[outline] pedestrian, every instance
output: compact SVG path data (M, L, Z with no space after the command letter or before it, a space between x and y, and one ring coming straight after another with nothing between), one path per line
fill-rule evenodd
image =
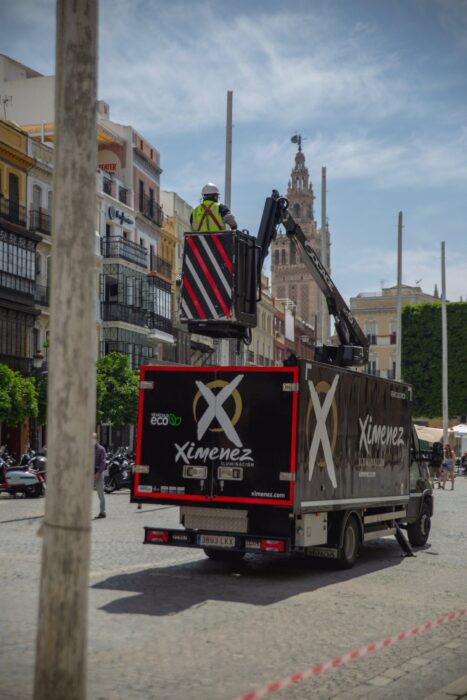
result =
M442 475L442 485L440 482L440 488L445 489L446 482L449 474L452 486L451 485L451 490L454 490L455 468L456 455L449 444L444 445L444 454Z
M200 204L194 208L190 216L191 231L207 233L223 231L227 230L227 225L233 230L237 229L237 222L227 206L219 202L219 188L213 183L207 183L202 190L202 200Z
M99 514L94 519L99 519L107 517L106 516L104 486L104 474L106 467L106 453L105 449L98 441L97 433L93 433L95 447L94 454L94 484L99 498L100 506Z

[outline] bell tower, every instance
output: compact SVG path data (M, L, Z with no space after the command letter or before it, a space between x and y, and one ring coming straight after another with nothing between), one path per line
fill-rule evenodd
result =
M289 299L295 303L296 315L314 327L317 340L321 342L321 314L322 310L321 293L313 279L298 255L292 242L285 234L278 234L271 247L271 271L273 296L280 299ZM297 145L297 151L295 155L295 163L288 183L287 194L290 212L295 220L300 226L313 247L320 256L321 250L321 233L318 229L314 214L314 203L315 197L308 169L305 162L305 155L302 150L302 136L297 134L290 140Z

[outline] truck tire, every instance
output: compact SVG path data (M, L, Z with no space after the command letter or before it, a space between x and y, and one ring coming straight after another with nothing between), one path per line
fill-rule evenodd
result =
M412 546L424 546L428 539L431 528L431 519L430 510L428 505L425 501L422 506L419 518L414 523L407 525L407 533L409 541Z
M211 548L203 548L204 553L211 559L215 561L228 562L236 562L241 560L245 556L245 552L235 551L230 551L221 549Z
M346 521L342 538L342 545L340 549L339 557L337 561L339 568L344 569L351 568L355 563L358 557L361 542L359 525L355 516L351 515Z

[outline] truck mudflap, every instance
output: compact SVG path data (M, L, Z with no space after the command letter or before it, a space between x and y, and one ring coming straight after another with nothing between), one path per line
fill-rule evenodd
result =
M228 551L236 551L256 553L288 553L292 550L290 538L271 536L243 534L228 532L195 531L175 529L145 527L144 539L143 544L150 544L186 547L203 549L208 548L222 549Z

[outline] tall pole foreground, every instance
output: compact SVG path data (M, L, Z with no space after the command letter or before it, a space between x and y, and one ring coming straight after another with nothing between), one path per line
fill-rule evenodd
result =
M229 209L231 206L231 190L232 168L232 131L233 127L232 123L233 103L233 91L227 91L227 104L226 127L226 145L225 168L225 194L224 198L225 204Z
M396 339L397 343L396 348L396 380L401 381L402 376L401 369L402 330L402 256L402 242L403 220L403 216L402 212L399 212L398 219L398 233L397 256L397 297L396 326Z
M95 314L95 244L96 102L97 26L97 0L57 0L55 115L55 155L53 181L53 235L51 295L51 317L48 421L48 473L43 540L34 695L34 700L84 700L86 692L87 620L93 457L92 434L95 422L95 365L97 346Z
M321 260L326 270L329 272L329 262L327 258L328 249L327 238L327 225L326 202L326 167L322 166L321 191ZM327 305L325 297L322 295L321 304L321 342L324 344L328 342L329 328L329 317Z
M447 319L446 296L445 256L445 241L441 242L441 296L442 344L442 411L443 433L443 444L448 443L448 422L449 418L448 405L448 355L447 332Z

